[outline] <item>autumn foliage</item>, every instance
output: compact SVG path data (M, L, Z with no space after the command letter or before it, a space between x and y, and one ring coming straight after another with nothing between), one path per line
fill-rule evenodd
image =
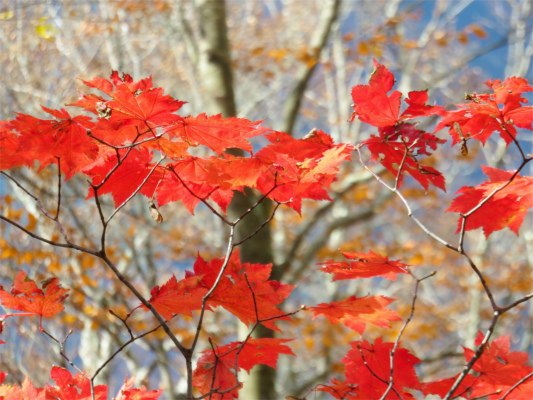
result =
M13 120L0 122L0 167L2 171L18 167L42 169L55 163L58 175L57 208L51 211L39 206L44 215L56 224L63 239L44 238L2 215L1 220L50 245L78 250L100 259L135 295L140 303L126 315L116 315L132 335L128 345L158 330L163 331L185 358L189 398L236 399L242 386L238 371L250 371L257 363L275 367L280 355L295 356L289 345L293 338L251 338L258 324L281 333L277 321L290 321L293 314L306 312L319 323L342 324L363 336L352 343L343 360L345 375L314 387L338 399L407 398L433 394L441 397L530 399L533 392L533 368L527 365L527 354L510 350L509 336L490 337L500 316L530 299L533 294L501 306L477 266L464 250L465 231L482 228L486 237L507 227L517 235L527 212L533 205L533 178L521 174L533 157L524 153L516 136L532 130L533 110L523 95L533 89L525 79L516 77L486 82L490 93L470 95L453 109L429 104L427 91L410 91L402 102L402 93L394 89L394 76L386 67L374 61L375 69L368 84L353 87L353 117L377 128L376 134L359 144L334 143L329 134L316 129L301 139L261 126L261 121L205 115L182 116L177 113L184 104L153 85L151 77L135 82L130 75L113 72L110 79L99 78L83 81L90 90L71 106L86 113L74 116L69 111L43 108L48 120L18 113ZM302 199L331 200L328 192L343 162L356 160L399 198L412 216L408 201L399 190L408 175L427 191L433 186L446 191L445 176L426 161L447 141L435 134L444 128L465 155L475 139L483 145L495 133L520 152L515 171L481 167L488 180L477 186L461 187L447 211L458 213L458 245L449 244L415 218L415 222L436 241L463 256L480 279L494 312L488 332L479 334L474 349L464 349L465 367L455 375L427 383L420 380L415 366L421 361L400 342L403 331L414 316L417 289L424 280L434 276L416 277L407 264L367 249L355 249L317 267L322 273L331 274L333 281L380 277L395 281L398 273L412 276L415 287L411 311L394 342L368 341L363 337L368 324L386 329L402 318L388 306L395 300L382 295L352 296L338 301L304 306L289 313L279 306L291 293L294 286L270 279L272 265L240 263L238 243L233 230L258 204L269 198L274 203L271 214L251 236L270 222L281 205L301 213ZM182 276L173 276L147 293L137 291L127 276L120 274L106 250L106 233L111 219L137 194L147 197L149 212L158 223L164 221L159 207L179 200L192 214L200 202L229 227L227 253L207 261L199 254L193 266ZM41 331L61 348L68 337L59 340L46 331L47 320L63 310L68 293L54 276L39 286L21 270L10 288L0 288L1 306L15 312L1 316L0 329L11 317L38 317ZM91 371L81 371L62 350L61 355L78 371L73 375L66 369L52 366L50 375L55 384L36 389L28 377L20 386L0 372L0 399L107 399L108 385L96 385L95 378L106 364ZM102 231L100 248L87 248L71 241L61 222L61 186L78 173L88 179L87 201L95 202ZM250 328L246 339L225 344L199 342L203 322L220 306ZM225 214L235 192L250 188L261 194L257 203L234 221ZM169 328L168 321L185 316L196 320L197 327L192 344L185 346ZM162 391L133 388L133 378L128 378L114 398L124 400L157 399ZM127 322L133 313L143 313L157 325L151 331L132 333ZM370 161L382 164L390 175L376 174L364 162L364 151L370 152ZM422 131L418 124L422 118L440 118L434 132ZM110 194L116 208L106 217L100 202L101 196ZM242 149L239 157L228 149ZM110 360L120 354L122 348L111 355ZM3 171L3 176L22 186Z

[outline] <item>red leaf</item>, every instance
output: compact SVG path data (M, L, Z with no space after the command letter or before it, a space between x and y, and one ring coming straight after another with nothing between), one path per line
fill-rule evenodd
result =
M133 384L135 380L135 377L131 377L133 378L126 379L124 384L119 390L117 395L113 400L153 400L158 399L162 392L162 390L156 390L148 391L143 385L141 388L137 389L132 388Z
M261 339L249 339L243 346L242 342L234 342L216 349L216 357L212 350L203 351L193 375L193 386L200 390L203 395L212 390L213 375L215 372L215 384L213 384L213 389L217 388L220 392L231 388L236 385L235 374L235 361L238 361L237 370L244 369L249 373L254 366L260 364L267 365L276 369L276 366L279 354L295 355L289 347L283 344L290 341L290 339L278 339L265 338ZM217 394L212 398L219 399L227 399L237 398L238 388L224 395Z
M318 265L325 265L319 269L327 273L333 273L333 281L347 279L368 278L380 276L391 280L395 280L398 273L406 274L408 265L397 261L389 260L387 256L382 256L371 251L368 254L355 252L341 252L349 260L355 260L350 262L334 262L330 260Z
M241 264L239 260L239 253L236 249L231 256L223 276L207 303L211 307L221 306L236 316L246 325L256 322L255 307L261 320L285 314L276 306L286 299L294 287L280 282L268 280L273 265L249 264ZM194 275L201 278L201 284L208 289L212 287L224 262L224 258L216 258L208 263L198 256L194 268ZM272 319L261 323L267 328L280 331ZM286 315L274 320L291 320ZM255 296L255 305L253 296L248 283L251 287ZM244 273L247 277L247 282Z
M467 375L454 393L463 397L476 398L487 396L491 400L500 398L522 379L533 372L533 367L526 365L529 354L521 352L510 352L510 334L495 339L487 345L481 357L476 361L472 367L477 376ZM435 394L444 398L451 388L459 375L455 377L443 379L422 384L423 395ZM508 397L517 400L530 400L533 387L533 380L529 380L516 387ZM466 363L470 361L476 352L464 347ZM480 331L474 345L479 346L484 338Z
M395 343L383 343L381 338L378 338L373 345L366 341L358 341L350 343L352 348L341 361L346 365L345 371L347 384L358 384L358 388L366 398L380 398L387 388L388 385L372 374L372 372L387 382L390 378L390 353ZM400 394L411 398L412 396L404 389L420 389L421 385L418 380L414 366L421 361L404 348L397 348L394 359L393 386ZM389 399L397 399L397 395L391 389L386 398Z
M329 319L332 324L342 322L348 327L355 330L361 334L364 332L367 323L371 323L374 325L385 328L390 327L390 321L400 321L402 320L396 312L385 308L395 300L382 296L374 296L358 298L351 296L347 300L329 303L322 303L315 307L309 307L313 312L313 319L320 315L322 315Z
M46 389L42 388L37 388L31 383L27 377L26 377L22 384L22 386L14 385L13 386L4 384L0 386L0 399L7 400L25 400L29 399L34 400L48 400L47 393Z
M53 110L43 107L44 111L55 117L59 120L44 120L21 114L17 114L17 120L11 121L10 126L20 133L19 141L21 149L32 159L40 161L40 170L50 164L57 164L57 158L60 158L61 169L65 174L66 179L70 178L84 167L97 158L98 148L94 142L87 134L87 130L94 126L89 117L81 116L71 117L65 109Z
M116 209L129 198L148 176L154 165L151 161L153 157L152 153L145 148L138 150L134 147L118 167L98 190L98 195L112 193ZM83 170L83 173L92 178L92 185L99 185L114 168L118 162L116 153L112 152L100 159ZM140 193L150 197L152 196L159 181L164 176L160 170L156 170L147 182L141 188ZM94 198L94 192L91 187L87 198ZM126 149L119 152L121 159L123 159L126 153Z
M498 192L467 218L465 230L471 230L482 227L486 238L495 231L508 227L517 235L529 208L533 207L533 177L522 177L518 174L512 182ZM456 212L465 214L476 207L479 203L485 199L495 190L506 184L513 175L514 171L504 171L493 168L482 166L484 173L489 177L489 181L475 187L464 187L457 191L460 195L454 199L447 212ZM458 222L457 234L461 229L462 217Z
M452 387L460 374L452 378L439 379L439 380L423 383L421 390L425 396L433 395L437 395L443 398L445 397ZM460 395L464 396L466 393L470 392L473 385L477 382L477 378L471 375L466 375L466 376L458 387L454 392L455 395Z
M428 99L427 89L422 91L412 91L408 93L408 98L405 99L405 102L409 105L407 109L403 112L400 119L405 120L423 116L428 116L442 113L443 108L439 106L435 106L427 105L426 103Z
M395 90L389 97L387 94L392 88L394 84L394 76L385 66L381 65L374 60L374 65L375 69L369 81L369 85L359 85L352 88L352 96L354 103L354 111L352 119L355 116L362 121L377 127L394 126L398 120L401 98L401 93Z
M510 335L506 335L495 339L486 347L483 354L473 365L472 370L479 373L478 381L474 387L471 395L475 397L485 394L500 391L504 393L517 383L521 379L533 372L533 367L526 365L528 358L528 354L521 352L510 352ZM520 390L513 390L512 399L529 399L527 392L523 392L528 387L524 385ZM473 357L474 351L464 348L465 358L467 362ZM489 396L489 399L495 399L501 396ZM483 336L478 337L482 340Z
M526 107L519 103L527 103L526 98L521 98L521 93L533 90L524 78L507 78L502 84L499 80L487 81L487 85L494 90L494 94L474 94L470 104L458 104L459 110L443 112L443 118L436 128L435 132L447 126L450 127L449 132L453 140L453 144L461 142L463 138L480 140L484 145L493 132L499 132L507 145L512 142L517 133L515 126L525 129L532 130L533 114L533 106ZM462 132L456 132L455 123L460 126Z
M212 350L206 350L197 362L195 370L193 372L193 386L203 394L207 394L213 390L223 391L235 387L237 383L234 372L235 365L234 360L230 357L222 357L215 361L215 357ZM238 398L238 391L240 387L234 389L223 394L214 393L211 397L214 400L230 400Z
M364 394L358 389L357 385L350 385L336 379L332 379L330 383L326 384L320 384L314 391L320 391L328 393L336 399L341 400L359 400L364 398Z
M108 119L113 122L126 121L132 121L134 125L143 129L151 127L170 125L181 118L174 114L185 102L175 100L170 96L163 94L163 89L153 87L151 76L135 83L129 75L123 75L121 79L117 72L113 71L111 78L113 83L101 78L94 78L89 81L82 81L88 86L102 91L112 99L107 102L103 97L92 95L82 95L81 99L70 105L82 107L96 114L101 118Z
M422 154L429 155L429 149L435 150L438 144L444 142L433 135L416 129L412 124L403 123L393 127L379 128L379 137L372 135L370 139L366 140L362 144L368 148L372 155L369 161L379 162L397 178L399 165L402 165L402 173L398 180L399 187L401 185L403 174L408 173L416 180L427 190L430 183L445 191L445 180L441 173L433 168L419 163L417 157Z
M202 300L207 292L206 288L199 285L201 277L194 276L177 281L175 276L174 276L160 288L156 286L152 291L152 296L149 301L166 320L170 320L174 314L188 315L192 316L192 311L201 309ZM148 311L148 307L142 306L145 311Z
M42 284L43 290L39 289L34 281L30 280L24 271L19 271L12 288L11 294L4 290L0 286L0 298L1 304L6 308L21 311L23 313L5 315L3 318L19 316L40 316L42 322L42 317L50 317L60 312L64 309L63 301L69 296L65 294L70 289L62 289L58 282L58 278L53 278Z
M32 156L27 154L27 150L20 146L19 139L19 135L11 131L10 124L0 120L0 171L10 169L10 168L22 165L33 166L33 161Z
M257 121L253 122L242 118L224 118L220 115L208 116L202 113L196 117L191 116L182 118L173 125L165 129L165 132L170 134L171 137L176 136L180 137L191 146L203 145L211 149L219 155L229 148L239 148L247 151L251 153L253 149L251 145L246 139L263 134L269 129L258 126L262 121Z
M160 206L164 205L170 202L181 200L185 207L192 213L201 199L206 200L210 198L225 212L233 196L233 190L229 189L225 189L226 185L219 185L216 181L216 171L213 170L212 164L217 158L206 159L189 156L167 165L165 173L157 186L157 199Z
M288 202L288 206L300 212L302 198L306 198L318 200L330 200L327 190L335 179L335 175L341 162L350 158L352 147L344 144L334 145L330 136L321 131L314 131L302 139L297 140L282 132L275 132L267 136L272 144L260 150L255 156L269 169L265 169L257 181L256 188L273 200L281 202Z
M81 374L78 374L74 376L67 370L59 367L53 367L51 371L51 378L56 382L57 388L47 384L46 388L47 398L53 399L70 400L92 400L90 380ZM107 394L108 390L107 386L102 385L94 386L94 398L97 400L107 400Z

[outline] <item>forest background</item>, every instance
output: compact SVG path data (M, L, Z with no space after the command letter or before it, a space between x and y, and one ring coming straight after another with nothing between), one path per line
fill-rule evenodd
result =
M136 81L151 74L156 85L186 104L182 115L204 112L264 121L262 125L302 137L315 127L330 133L337 142L357 143L367 138L373 129L350 120L350 87L368 81L372 56L394 72L400 92L425 89L440 104L463 101L464 93L485 92L485 80L518 75L532 80L533 31L530 2L510 0L388 1L157 1L40 1L6 1L0 8L1 120L13 118L12 110L45 118L40 105L55 109L76 100L77 77L109 76L111 69L130 73ZM339 251L362 251L369 249L406 262L422 274L437 271L420 289L417 313L402 341L422 359L420 376L428 380L453 374L463 362L460 344L471 348L478 330L485 328L491 312L478 281L462 260L413 227L398 201L356 163L344 165L332 195L335 203L304 203L302 218L290 209L279 209L273 224L241 252L244 261L274 263L272 279L299 286L284 305L287 312L307 303L331 302L349 295L381 294L398 299L393 306L403 318L409 313L412 295L410 281L369 280L326 285L316 263L339 258ZM0 284L10 282L20 268L37 280L55 274L72 292L60 324L48 327L60 338L71 328L75 330L65 349L82 369L99 364L122 342L122 327L107 309L126 310L133 299L120 283L90 256L51 249L2 224ZM158 227L151 219L143 198L127 205L120 224L114 225L109 242L120 269L133 277L144 292L189 268L199 251L205 259L224 255L225 229L207 209L198 207L194 220L180 204L161 208L167 222ZM290 344L297 357L280 357L277 375L271 367L256 368L245 382L243 398L279 398L280 394L304 395L309 388L342 372L340 360L347 351L347 343L360 337L356 332L299 314L289 323L281 324L285 337L299 338ZM529 212L517 238L508 230L495 233L485 242L480 231L470 232L472 252L500 299L530 292L533 272L533 218ZM472 149L467 157L435 159L435 166L446 175L448 190L445 196L406 183L406 192L422 220L446 237L453 238L457 218L445 212L459 186L484 179L472 165L482 164L505 169L511 158L502 141L490 139L485 146ZM161 335L155 335L128 351L103 372L103 380L116 382L115 393L126 375L136 375L138 384L165 389L166 398L172 399L184 392L184 380L169 367L180 360ZM10 375L20 382L30 371L34 384L47 382L50 364L67 366L55 350L38 331L38 326L22 321L10 321L9 342L15 345L1 349L0 370L19 371ZM0 188L2 212L49 237L54 228L45 222L34 203L2 178ZM68 233L79 242L90 241L93 233L91 210L77 206L86 195L82 178L73 178L64 192L64 218L73 222ZM533 353L532 303L506 314L495 335L510 333L513 349ZM54 192L42 179L47 173L51 183L55 172L20 169L13 175L40 197L53 200ZM216 342L235 340L240 327L224 313L218 313L205 327ZM369 327L364 337L393 341L402 324L398 323L389 331ZM192 325L175 326L184 341L194 333ZM533 141L526 136L520 142L529 154ZM215 49L222 63L206 56ZM523 175L533 174L529 165ZM137 321L136 329L147 328Z

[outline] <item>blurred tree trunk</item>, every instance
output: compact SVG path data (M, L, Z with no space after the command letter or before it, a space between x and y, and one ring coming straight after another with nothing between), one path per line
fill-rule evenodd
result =
M237 115L234 95L230 48L227 34L225 1L213 0L198 0L196 3L199 15L200 35L198 54L198 68L211 114L221 114L225 117L233 117ZM253 369L243 389L242 397L250 399L276 399L277 395L275 386L276 376L274 368L263 365L259 365ZM241 262L267 263L273 263L271 234L269 224L258 233L240 246ZM240 241L259 227L268 217L271 207L271 201L265 201L250 214L236 228L236 240ZM245 194L236 191L228 211L231 220L235 220L259 199L251 190L247 190ZM255 336L262 337L273 337L273 332L261 326L255 331ZM235 155L242 155L242 151L230 151Z

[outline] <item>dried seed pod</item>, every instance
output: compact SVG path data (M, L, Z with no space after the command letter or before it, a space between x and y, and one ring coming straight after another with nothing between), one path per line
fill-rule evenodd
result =
M459 135L462 141L461 148L461 154L464 156L468 155L468 150L466 142L466 138L463 135L460 125L456 122L453 125L453 126L455 130Z
M148 203L151 216L157 223L159 223L163 222L163 217L159 211L153 200L154 199L148 199Z

